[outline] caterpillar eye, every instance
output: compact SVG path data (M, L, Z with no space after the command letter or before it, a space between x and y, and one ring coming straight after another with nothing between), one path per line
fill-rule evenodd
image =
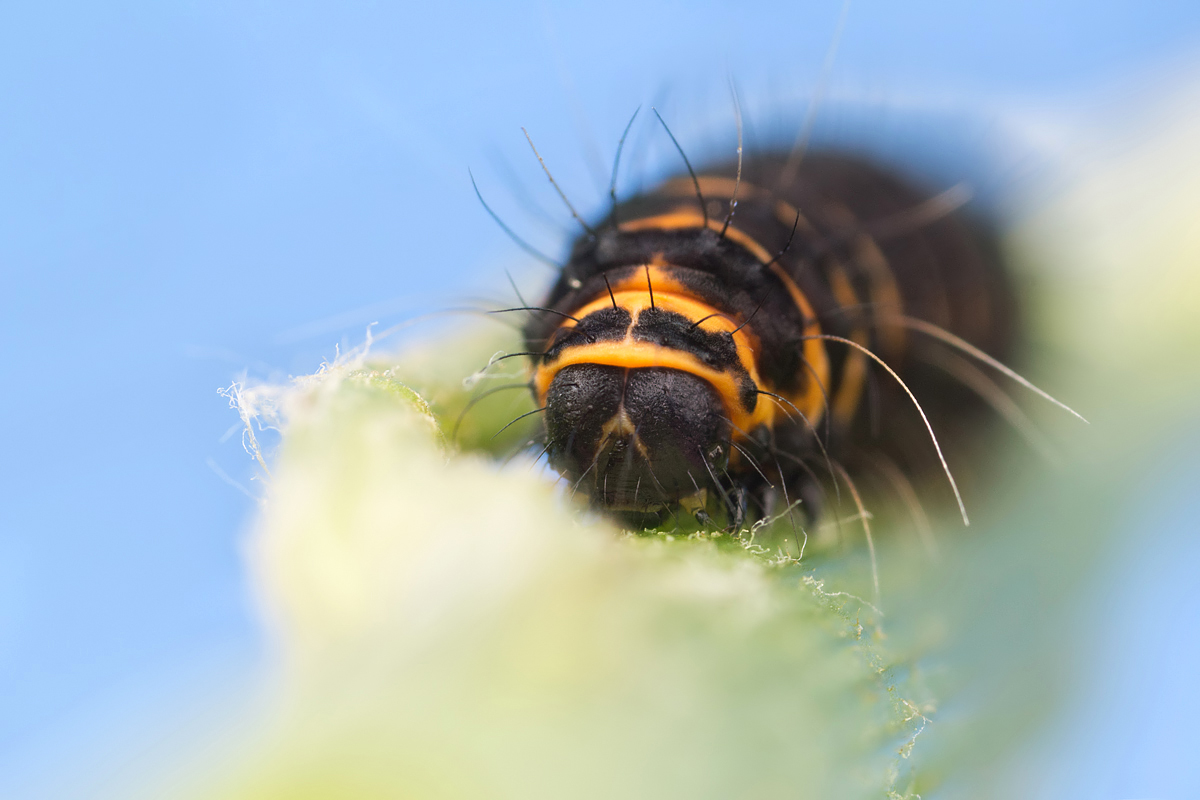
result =
M546 423L551 465L597 505L608 510L651 511L675 503L712 485L712 473L724 468L730 433L717 392L705 381L683 371L665 368L630 369L594 364L580 364L564 368L554 379L547 397Z

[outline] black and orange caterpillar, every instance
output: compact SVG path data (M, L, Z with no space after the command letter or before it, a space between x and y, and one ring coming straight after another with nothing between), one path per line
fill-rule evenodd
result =
M558 279L524 329L538 411L543 411L548 462L601 509L637 519L682 507L706 522L718 516L734 526L802 501L814 516L825 484L874 459L886 459L906 474L928 473L940 463L950 477L934 428L948 450L971 436L979 397L947 363L964 352L991 360L1008 358L1014 347L1017 303L991 231L959 209L955 194L932 195L860 157L808 153L800 163L783 152L689 173L613 207L609 215L578 238ZM925 357L940 346L943 358Z

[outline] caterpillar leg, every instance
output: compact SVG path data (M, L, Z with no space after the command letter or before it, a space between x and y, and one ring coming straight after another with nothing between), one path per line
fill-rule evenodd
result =
M734 486L731 496L730 523L727 530L733 532L740 530L745 524L748 517L751 496L750 491L745 485L739 484Z

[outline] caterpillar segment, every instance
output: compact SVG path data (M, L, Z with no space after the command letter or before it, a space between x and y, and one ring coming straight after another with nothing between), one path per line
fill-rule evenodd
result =
M831 458L852 467L876 451L907 470L928 471L934 451L918 412L867 351L887 364L918 394L931 423L968 436L977 397L920 358L922 346L904 319L932 324L1001 359L1011 351L1016 303L989 233L959 213L930 209L930 195L864 160L831 155L808 155L793 181L781 184L786 156L747 159L739 181L733 164L702 171L695 183L686 175L614 207L609 217L576 241L559 279L525 328L527 350L532 352L533 392L544 417L549 463L601 509L637 519L683 507L705 520L717 514L735 526L800 498L816 516L823 474L832 477Z

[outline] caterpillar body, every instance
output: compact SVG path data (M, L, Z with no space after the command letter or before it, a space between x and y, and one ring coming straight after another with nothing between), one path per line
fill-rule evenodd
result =
M926 353L951 341L1003 360L1013 350L1016 298L989 229L964 215L955 196L933 196L863 158L832 154L808 154L797 169L785 153L754 157L670 179L654 190L620 203L575 242L560 276L523 331L532 362L532 392L543 415L548 463L599 508L636 520L682 507L704 520L718 516L734 526L801 501L815 516L824 484L874 458L888 459L909 475L946 463L931 434L934 427L950 443L966 439L980 398Z

